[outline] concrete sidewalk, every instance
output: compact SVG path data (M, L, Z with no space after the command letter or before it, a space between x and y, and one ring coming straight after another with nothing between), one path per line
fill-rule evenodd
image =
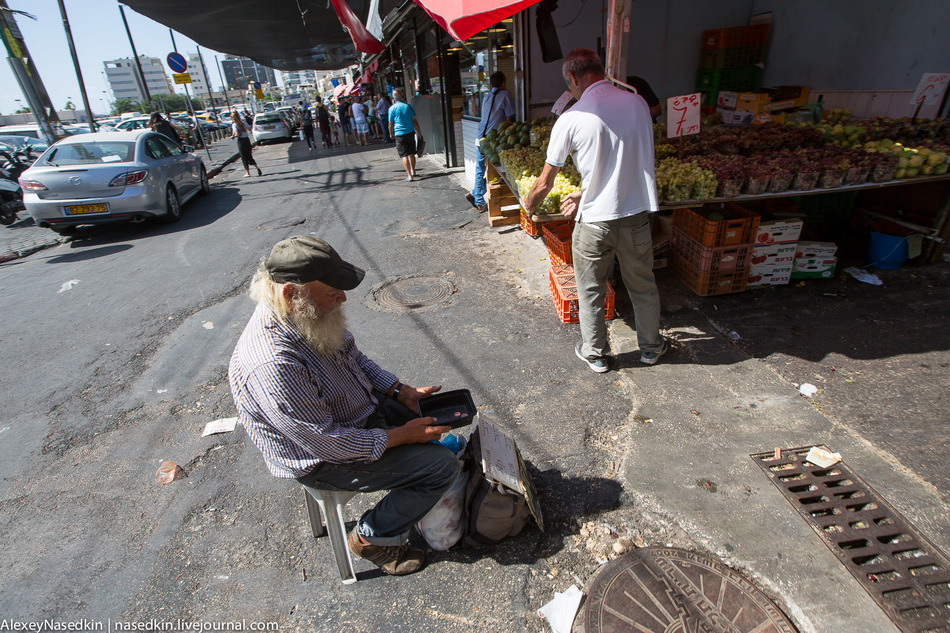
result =
M8 226L0 227L0 263L26 257L33 253L69 240L70 236L60 236L48 229L37 227L26 211L20 211L18 221ZM209 144L207 149L195 150L195 154L201 157L205 164L211 179L218 175L225 166L238 159L237 143L232 139L226 138Z

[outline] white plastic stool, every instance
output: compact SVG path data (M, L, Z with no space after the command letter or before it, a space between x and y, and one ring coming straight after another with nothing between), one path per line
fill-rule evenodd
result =
M342 510L352 497L358 493L353 491L333 490L323 490L303 485L313 537L318 538L324 534L324 524L321 520L321 512L325 521L326 529L343 584L351 584L357 581L353 568L348 547L346 531L342 514Z

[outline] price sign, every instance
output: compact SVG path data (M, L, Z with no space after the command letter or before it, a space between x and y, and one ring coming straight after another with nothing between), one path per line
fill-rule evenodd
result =
M700 133L700 110L701 96L698 92L693 94L667 98L667 134L668 138Z
M176 84L185 84L192 83L192 81L190 73L185 72L183 73L173 73L173 77Z
M950 73L925 73L922 77L910 101L910 105L933 105L938 104L941 98L946 91L950 80Z
M495 481L503 484L513 490L520 491L518 461L516 455L516 449L514 441L499 427L480 418L479 425L483 461L482 465L485 475Z
M559 116L564 110L567 105L571 100L574 96L569 91L565 91L558 99L552 107L551 111L554 115Z

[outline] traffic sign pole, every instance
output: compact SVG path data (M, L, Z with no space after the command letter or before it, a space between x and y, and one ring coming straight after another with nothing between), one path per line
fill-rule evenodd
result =
M186 102L199 140L205 148L208 155L209 164L212 159L208 145L204 140L203 133L200 123L194 113L189 90L187 84L185 84ZM175 69L172 65L173 59L181 68L181 63L184 59L177 51L177 47L174 36L173 30L169 27L169 32L173 46L174 56L170 53L167 60L170 66ZM180 72L187 71L187 62L184 67Z

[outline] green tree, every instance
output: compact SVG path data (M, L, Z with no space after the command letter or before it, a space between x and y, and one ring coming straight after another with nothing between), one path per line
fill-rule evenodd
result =
M21 108L17 110L16 110L15 114L22 114L31 113L32 111L30 107L26 106L25 106Z
M64 107L64 110L75 110L76 108L75 104L71 101L67 101L67 102Z
M123 113L136 112L140 113L143 111L141 106L138 102L131 98L123 98L115 101L112 105L112 115L118 115Z
M171 112L186 111L188 108L186 95L178 94L161 94L152 96L152 104L154 110ZM198 110L203 109L203 103L201 99L195 98L191 99L192 108Z

